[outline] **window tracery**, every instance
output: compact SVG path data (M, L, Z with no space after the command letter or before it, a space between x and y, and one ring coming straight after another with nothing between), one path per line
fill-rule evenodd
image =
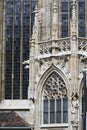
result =
M63 80L60 76L61 75L59 75L56 73L52 73L52 74L47 80L44 86L44 97L47 98L61 98L62 96L62 98L67 96L67 91L66 86Z
M48 78L45 83L44 85L43 96L43 122L44 124L59 123L67 123L68 121L68 103L67 92L66 85L64 81L60 75L55 72L53 72Z

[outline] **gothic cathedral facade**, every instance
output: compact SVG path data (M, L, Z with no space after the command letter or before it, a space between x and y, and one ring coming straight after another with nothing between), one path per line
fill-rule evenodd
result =
M60 21L59 8L61 8L58 4L60 5L60 1L55 0L53 1L50 0L45 3L43 0L43 8L40 4L39 6L35 8L35 20L33 28L33 34L31 39L30 50L29 69L30 67L30 77L29 84L30 82L29 91L29 97L30 99L34 99L35 103L35 112L34 116L35 120L35 130L50 130L48 129L57 130L81 130L83 129L82 125L83 121L82 116L83 115L82 110L83 85L83 74L85 70L86 72L87 63L86 65L87 55L87 48L86 50L87 43L87 39L85 38L79 37L78 26L78 4L77 0L72 0L71 7L71 12L70 25L67 25L71 28L70 29L68 37L61 38L60 35L60 28L61 24L59 24ZM39 1L39 5L40 3L42 1ZM51 5L52 7L49 6Z
M19 72L20 82L20 91L21 92L17 91L18 87L17 80L14 88L14 78L16 79L14 71L15 64L16 60L18 66L19 62L17 59L15 60L17 52L10 53L11 58L14 58L11 73L12 82L11 86L13 86L11 89L12 91L11 96L8 97L9 94L6 95L7 99L4 99L7 88L4 92L5 80L4 79L5 71L5 56L4 58L5 52L5 39L6 35L4 34L5 28L5 22L3 24L3 29L0 25L0 31L4 33L0 35L0 40L3 41L2 51L2 55L1 59L2 63L0 72L2 80L0 80L0 86L1 84L0 93L1 93L0 97L1 101L0 106L0 110L12 110L14 111L29 124L31 129L38 130L83 130L83 108L84 82L84 74L87 68L87 33L87 25L83 26L84 20L87 14L84 15L83 12L87 10L85 5L87 5L87 0L38 0L37 6L35 5L34 13L33 28L31 32L32 35L30 39L29 38L30 44L28 47L30 55L26 58L23 59L23 54L26 53L26 50L21 52L25 46L23 46L26 41L22 38L24 28L28 29L28 26L25 26L22 30L22 25L27 25L22 20L23 18L22 13L19 13L21 26L20 32L21 39L19 40L21 44L15 47L15 50L19 48L18 52L20 51L20 73L18 69L17 73ZM22 76L24 71L25 75L29 72L29 83L21 78L21 74ZM24 84L28 83L27 87L24 87L24 92L26 91L28 96L23 95L23 86L22 88L23 82L21 81L25 81ZM14 32L12 32L13 36L13 47L15 43L15 37ZM23 64L28 71L22 70ZM5 16L6 12L3 12L3 17L1 17L5 20ZM18 92L20 93L19 100L16 100L18 96ZM23 0L13 0L17 2L20 1L23 3ZM30 0L24 0L26 4ZM14 30L17 23L16 23L14 27L12 24ZM83 8L80 9L80 3ZM5 9L5 0L4 1L4 7ZM80 16L79 11L82 11ZM21 5L21 12L23 10ZM16 29L20 28L18 25ZM19 7L17 11L20 11ZM27 12L26 8L24 12ZM78 24L80 20L81 24ZM15 18L13 16L13 21ZM15 96L14 90L16 92ZM15 32L18 33L18 30ZM8 0L6 1L10 1L12 0ZM25 3L24 6L25 8ZM10 75L10 70L9 73Z

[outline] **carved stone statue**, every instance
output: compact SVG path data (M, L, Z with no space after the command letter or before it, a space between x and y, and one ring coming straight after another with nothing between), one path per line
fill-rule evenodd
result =
M71 123L74 124L78 124L78 111L79 105L78 94L76 92L75 94L73 93L71 97Z

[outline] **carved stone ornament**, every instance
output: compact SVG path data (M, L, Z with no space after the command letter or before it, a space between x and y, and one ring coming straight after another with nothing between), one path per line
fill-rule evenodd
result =
M49 77L45 83L44 86L44 97L47 98L61 98L66 97L67 93L66 85L65 84L63 80L60 75L55 72L53 72Z
M71 100L71 111L70 109L71 113L71 123L74 124L78 124L78 120L79 122L78 117L78 111L79 105L78 94L76 93L72 93Z

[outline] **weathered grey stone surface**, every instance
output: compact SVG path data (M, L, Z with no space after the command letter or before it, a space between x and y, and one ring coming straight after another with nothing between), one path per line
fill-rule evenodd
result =
M59 11L61 6L60 1L58 1L54 0L54 1L49 0L39 1L38 9L37 10L35 14L35 20L36 22L34 26L32 39L31 40L31 46L30 51L31 49L30 58L30 83L29 94L29 98L34 98L35 100L35 111L36 109L35 118L35 130L39 130L43 129L46 130L50 129L46 127L50 127L53 130L78 130L82 130L82 99L81 101L82 95L82 87L83 72L86 67L87 69L87 65L85 62L86 60L83 61L84 57L86 59L87 55L87 52L82 49L84 44L82 39L78 37L78 28L77 7L77 1L73 0L72 9L72 15L70 27L70 37L68 38L60 38L60 19L61 19L60 15L61 15ZM55 71L61 75L65 81L67 87L68 93L68 124L64 126L64 124L60 124L61 126L52 125L48 124L49 125L45 125L42 123L42 119L43 113L42 115L41 99L43 87L44 82L45 83L47 76L53 72L54 71ZM70 100L72 96L73 93L74 97L76 93L78 96L78 100L77 98L75 103L74 99ZM86 45L87 43L87 39L85 39ZM81 49L80 46L80 40L81 42ZM77 104L77 100L78 102L78 107ZM71 113L71 109L73 109L72 111Z
M87 67L87 47L86 49L87 43L87 39L85 38L79 38L78 35L78 27L77 8L77 4L75 0L73 0L73 4L72 15L71 24L69 25L70 29L70 37L66 38L61 38L61 0L39 0L38 6L36 7L35 12L35 22L33 28L33 32L30 45L30 59L26 61L29 65L30 70L29 77L29 83L30 85L28 91L28 98L30 98L26 101L22 100L13 101L7 100L9 101L2 101L0 105L0 108L3 109L7 107L9 109L25 109L27 112L23 111L17 111L18 114L34 127L35 130L82 130L82 95L83 81L82 83L83 76L83 72ZM43 117L42 102L42 96L43 86L46 80L50 74L55 71L56 72L63 78L66 85L67 90L68 94L68 123L66 124L63 123L59 124L52 124L44 125L42 121ZM5 34L3 32L3 42L1 43L0 44L2 48L3 44L2 55L6 54L5 53ZM2 89L4 84L4 66L2 68ZM75 96L77 93L78 97L76 100L76 102L72 103L74 101L72 98L72 94ZM5 23L3 23L3 29L2 31L1 21L0 24L0 31L4 32L5 27ZM3 10L3 19L5 22L5 10ZM4 56L2 56L2 64L4 65ZM2 90L2 99L4 96L4 90L3 88ZM2 41L1 37L2 33L0 33L0 43ZM1 60L1 52L0 54L0 62ZM3 7L5 8L5 2ZM85 45L84 47L84 43L85 41ZM29 111L26 110L27 109L29 109ZM77 103L78 100L78 105ZM71 111L72 108L72 113Z

